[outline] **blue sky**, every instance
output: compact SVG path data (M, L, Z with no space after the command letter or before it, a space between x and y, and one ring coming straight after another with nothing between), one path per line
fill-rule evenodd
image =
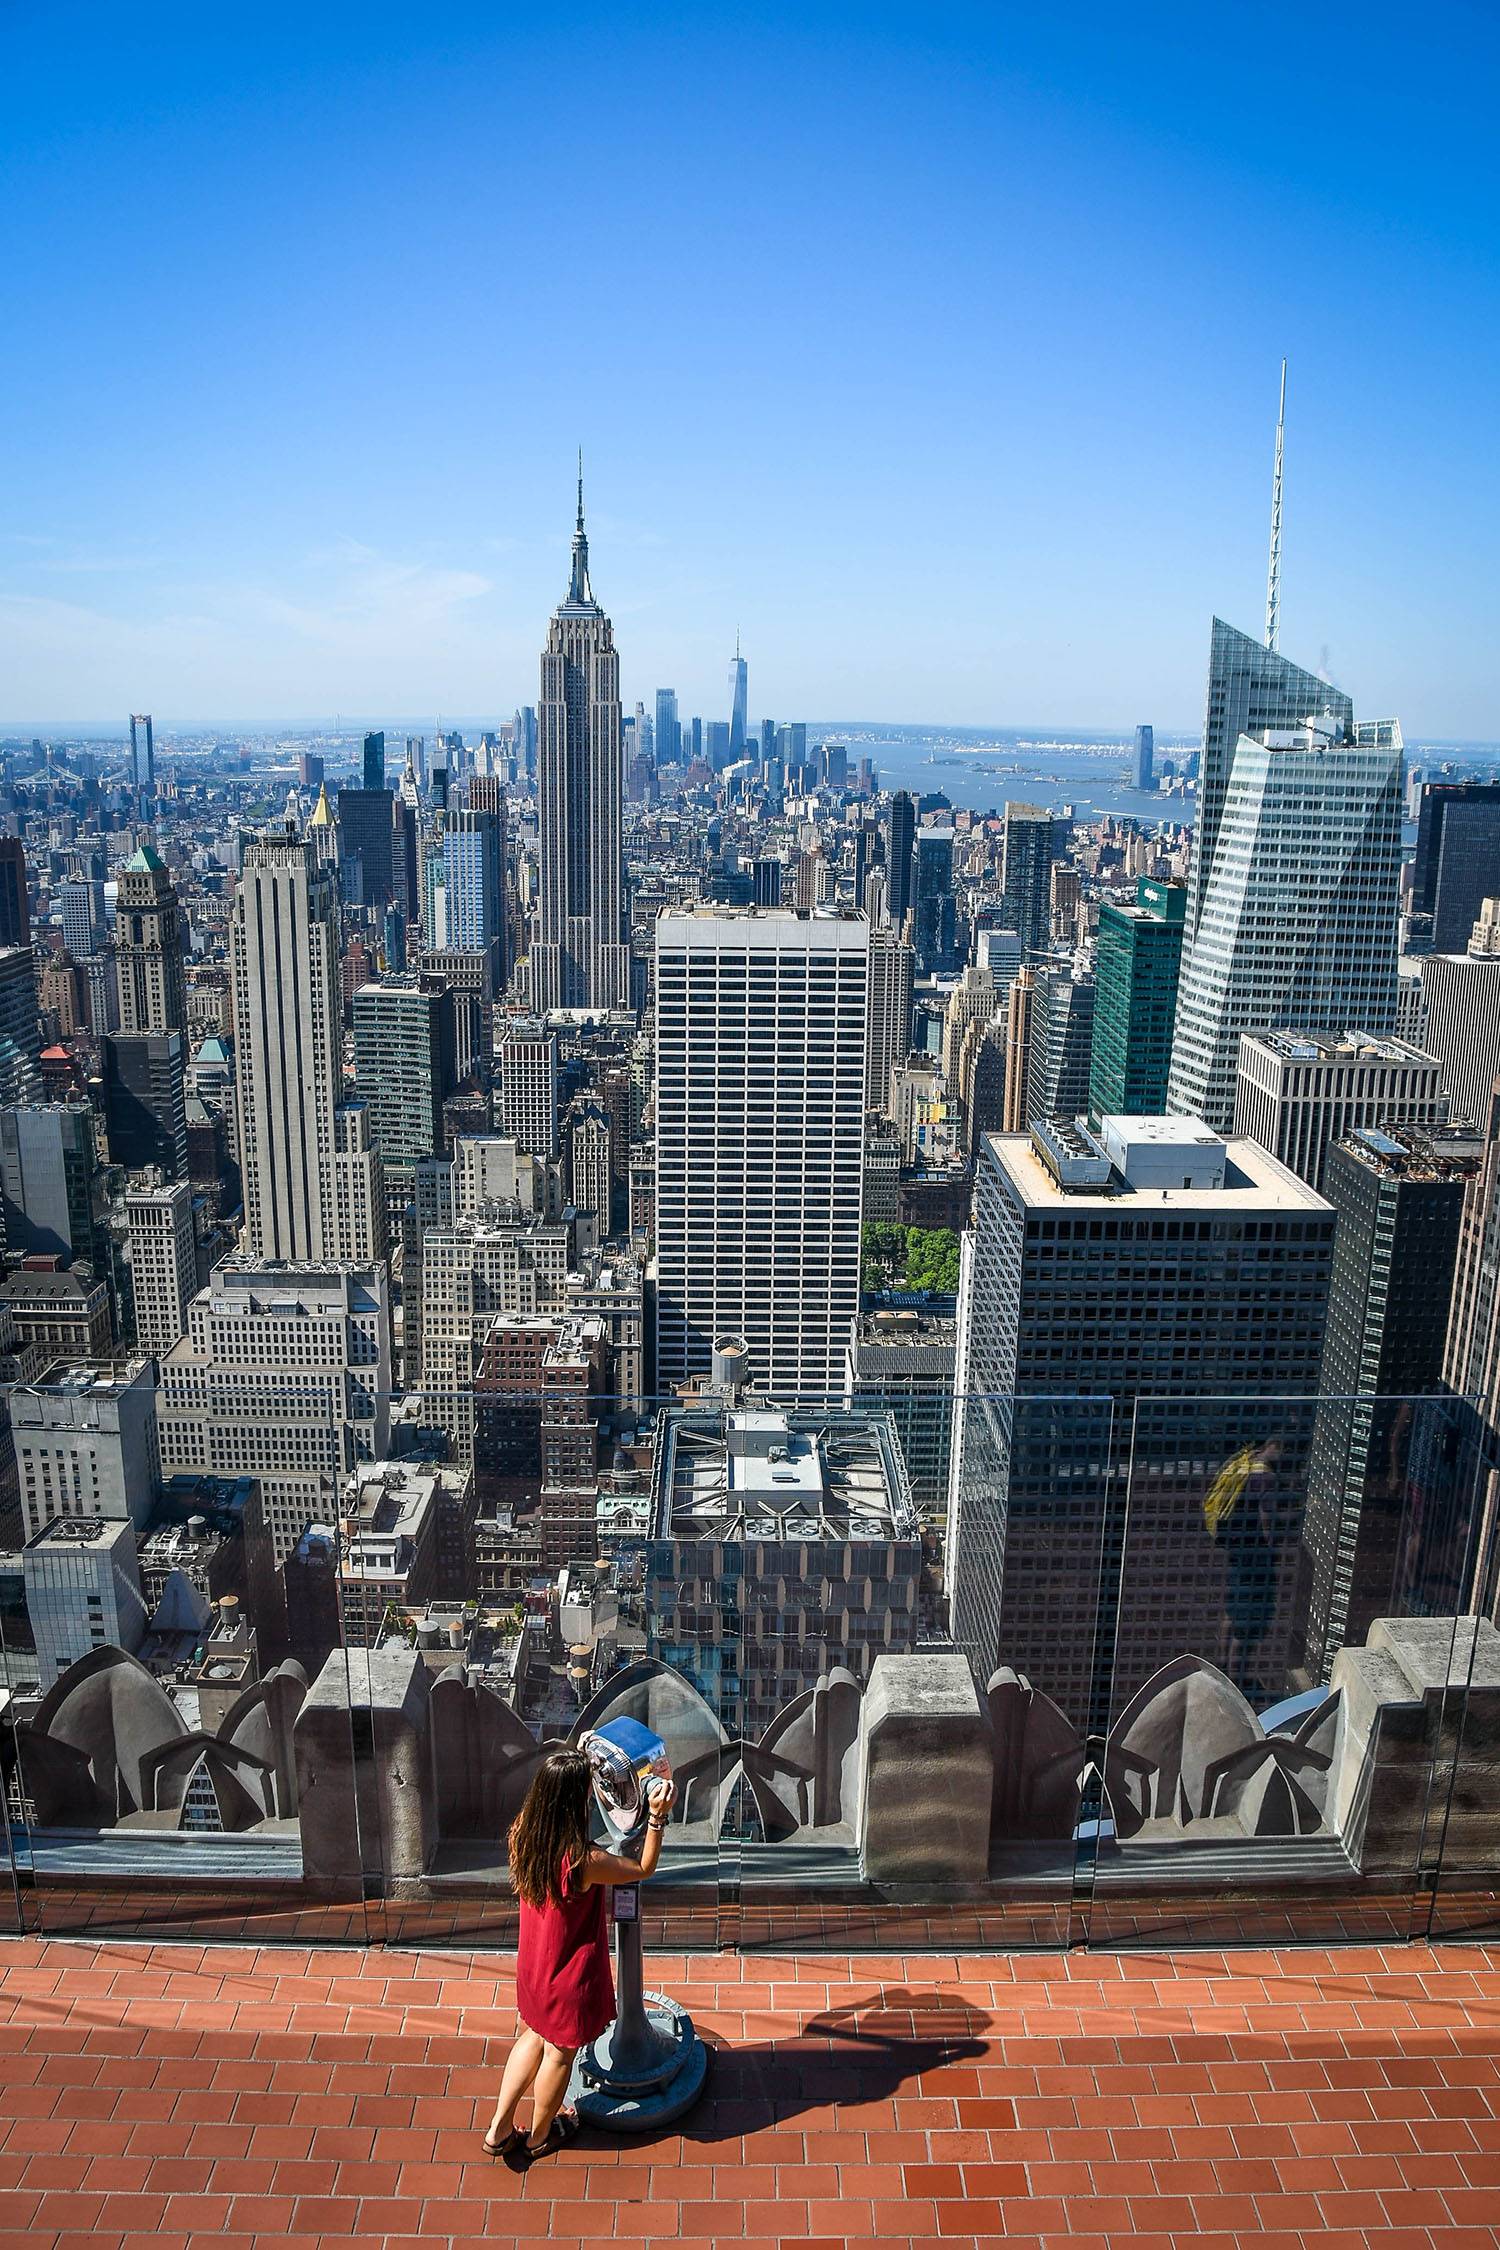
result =
M1418 736L1500 737L1494 627L1500 542L1495 155L1500 16L1491 5L970 8L408 6L125 9L13 0L0 9L0 382L8 455L0 530L0 722L105 720L148 706L169 721L503 713L535 692L537 649L565 578L575 446L585 445L595 588L614 616L627 701L676 684L685 708L719 712L737 623L745 636L753 714L1092 726L1198 724L1210 614L1260 624L1278 359L1290 355L1282 646Z

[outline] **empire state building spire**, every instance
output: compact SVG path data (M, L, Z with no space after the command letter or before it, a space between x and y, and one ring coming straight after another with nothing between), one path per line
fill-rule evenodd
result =
M588 547L584 521L582 456L580 447L578 461L578 489L576 527L573 540L570 584L567 599L570 605L592 605L593 598L588 569Z
M531 961L532 1005L540 1011L627 1007L630 985L623 846L623 760L619 668L610 621L593 596L589 578L580 457L577 516L568 593L553 615L542 656L538 717L539 887Z

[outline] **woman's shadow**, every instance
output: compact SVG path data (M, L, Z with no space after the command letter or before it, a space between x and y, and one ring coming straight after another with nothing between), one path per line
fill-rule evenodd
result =
M821 2012L783 2039L747 2046L710 2040L711 2066L705 2098L681 2126L685 2140L712 2143L768 2128L810 2109L887 2101L918 2078L945 2065L975 2061L985 2055L991 2016L948 1989L923 1991L893 1986L870 1998Z

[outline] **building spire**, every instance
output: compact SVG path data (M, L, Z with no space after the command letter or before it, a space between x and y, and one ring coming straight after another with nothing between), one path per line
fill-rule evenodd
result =
M1280 400L1276 435L1266 614L1266 645L1272 652L1276 650L1279 632L1282 521L1283 453L1287 360L1283 357L1281 368Z
M582 452L580 446L578 457L577 517L572 549L572 564L568 600L569 604L591 604L593 600L588 568L588 547L584 525Z

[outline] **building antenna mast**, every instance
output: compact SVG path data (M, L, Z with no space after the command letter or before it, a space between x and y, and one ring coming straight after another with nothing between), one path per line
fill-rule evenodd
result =
M1276 436L1266 612L1266 645L1270 651L1276 651L1279 632L1282 528L1282 499L1284 431L1287 360L1283 357L1281 368L1280 398Z

